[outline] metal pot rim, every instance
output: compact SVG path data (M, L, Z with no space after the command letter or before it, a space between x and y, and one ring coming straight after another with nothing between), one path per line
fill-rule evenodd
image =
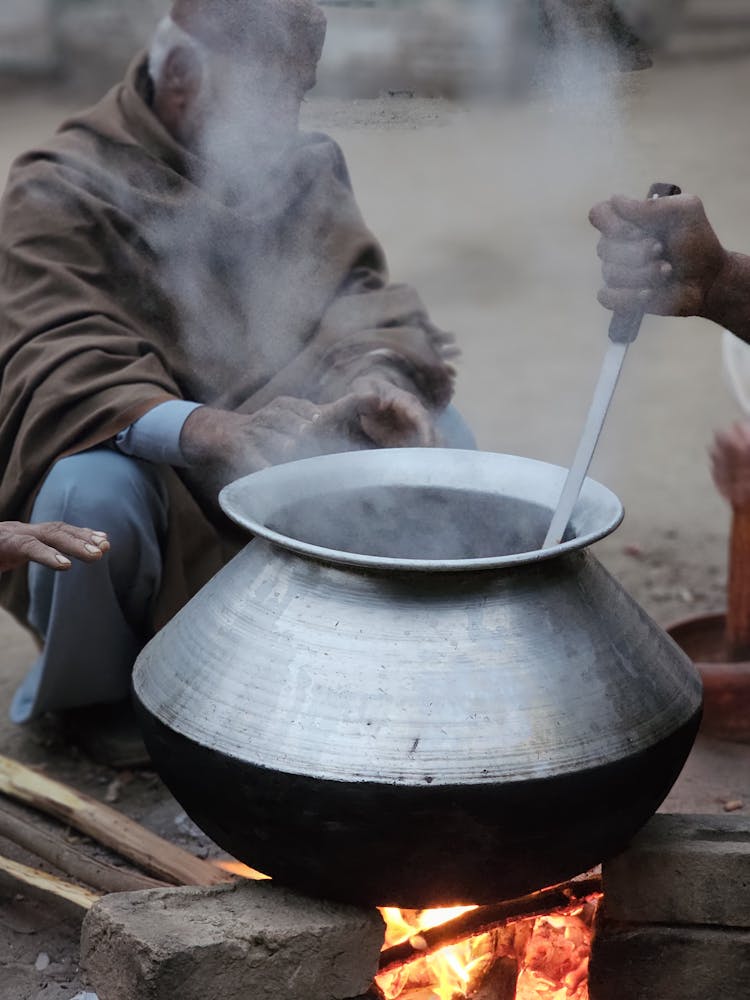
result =
M434 448L403 448L370 450L326 455L273 466L229 483L218 497L223 510L235 523L285 549L322 562L376 570L426 572L464 572L533 564L583 549L614 531L624 518L623 506L615 494L596 481L587 477L571 520L576 536L551 548L495 557L439 560L383 557L322 547L284 534L269 527L267 522L290 500L313 500L331 492L332 485L345 482L348 487L422 486L467 489L522 500L548 508L551 518L567 473L566 468L526 457L483 451Z

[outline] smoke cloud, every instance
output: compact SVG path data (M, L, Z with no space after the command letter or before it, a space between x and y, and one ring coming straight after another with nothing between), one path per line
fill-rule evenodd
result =
M352 95L369 90L380 80L379 92L450 94L476 110L462 124L463 140L443 169L445 199L466 197L465 191L451 185L466 177L462 165L481 156L487 130L498 126L493 109L511 100L521 114L526 103L538 102L533 118L537 131L528 147L535 160L521 176L502 178L512 201L540 180L540 166L552 165L559 212L569 211L582 189L593 190L618 154L619 134L616 95L622 69L644 64L643 50L620 11L607 2L578 4L561 0L455 3L444 0L425 0L395 8L339 11L332 24L319 76L323 95L337 73L347 78ZM227 352L237 356L248 341L247 317L253 317L252 362L267 370L282 367L300 350L301 318L315 301L319 246L313 241L286 239L282 250L277 242L277 204L291 204L300 178L286 158L295 143L296 103L280 88L262 96L258 89L268 85L250 67L226 64L207 88L200 152L201 186L215 202L228 206L227 225L217 222L217 213L172 216L157 235L164 275L180 314L181 325L192 362L205 382L215 367L217 393ZM488 547L456 530L454 517L440 519L441 504L433 499L416 520L451 532L451 541L422 534L414 547L414 519L386 505L377 534L389 550L427 558L437 544L434 557L480 555L534 549L546 526L517 511L518 531L506 525L500 533L496 519L474 518L494 540ZM565 247L556 237L554 216L528 220L529 243L520 266L534 267L541 273L568 266ZM401 524L411 542L380 529L384 523ZM356 524L351 523L344 546L357 551ZM545 101L549 112L539 130L538 100ZM296 530L315 536L319 529L304 520ZM237 233L232 224L238 214L251 223ZM218 285L206 262L226 275ZM330 515L330 502L319 505L324 519ZM371 535L360 542L371 549L376 543ZM486 207L502 214L501 204Z

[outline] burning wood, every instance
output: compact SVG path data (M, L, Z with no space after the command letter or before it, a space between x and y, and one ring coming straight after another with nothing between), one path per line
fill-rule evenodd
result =
M502 956L495 961L477 989L471 993L471 1000L513 1000L516 996L519 971L518 959L514 956Z
M422 924L418 934L405 937L385 948L380 958L380 971L384 972L444 947L520 918L539 915L570 906L573 901L578 902L601 890L601 879L597 875L590 878L571 882L493 905L480 907L459 907L416 912L421 914ZM385 920L397 923L398 919L396 915L411 912L384 908L383 913ZM424 913L443 914L442 918L432 923L424 923ZM404 924L408 929L408 917Z
M588 1000L587 973L593 921L600 896L600 879L586 879L495 906L447 910L402 911L388 907L381 911L387 923L386 944L376 982L386 1000ZM410 955L396 962L396 955Z

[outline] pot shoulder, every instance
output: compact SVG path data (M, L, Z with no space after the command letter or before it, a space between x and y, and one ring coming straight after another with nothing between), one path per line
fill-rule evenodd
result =
M328 780L380 781L406 785L528 781L611 764L657 744L695 715L701 703L700 680L691 662L587 550L539 564L492 571L432 574L367 572L303 558L257 538L214 578L144 649L134 670L135 693L145 708L164 724L198 744L255 765Z

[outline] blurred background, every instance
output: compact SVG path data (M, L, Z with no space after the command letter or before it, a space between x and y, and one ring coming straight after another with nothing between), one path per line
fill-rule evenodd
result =
M674 33L690 0L450 0L320 0L329 15L328 45L318 92L334 89L351 96L369 94L400 80L411 80L424 92L457 93L471 76L507 80L514 68L521 77L528 71L529 49L545 47L557 19L613 36L629 34L630 46L636 38L648 46L661 47ZM144 43L159 17L168 11L169 0L5 0L0 11L0 71L8 78L52 78L83 91L115 82L136 48Z
M750 197L748 190L750 79L750 14L746 0L374 0L324 4L330 25L318 83L305 106L305 125L332 133L344 148L364 217L386 247L393 277L416 285L438 324L455 332L462 351L456 400L484 448L532 456L566 465L571 460L604 351L608 316L595 300L599 279L595 232L586 221L590 206L615 191L644 196L652 180L669 181L703 197L709 216L726 247L750 251ZM721 332L702 321L647 319L629 358L591 473L618 493L626 505L626 524L599 548L606 563L660 621L722 605L729 512L710 481L706 454L714 431L742 415L722 371ZM0 6L0 175L15 156L52 132L67 114L95 100L116 81L168 6L167 0L4 0Z

